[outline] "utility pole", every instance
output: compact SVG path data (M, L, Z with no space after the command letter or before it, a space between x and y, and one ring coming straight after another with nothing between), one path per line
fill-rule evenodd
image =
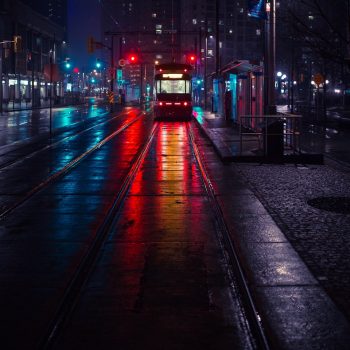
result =
M216 63L216 71L217 79L219 74L220 68L220 36L219 17L219 0L216 0L216 4L215 2L216 8Z
M266 98L267 105L265 105L265 114L276 114L275 91L275 81L276 59L276 0L270 0L269 10L267 14L268 16L266 23L265 32L265 88L267 91Z

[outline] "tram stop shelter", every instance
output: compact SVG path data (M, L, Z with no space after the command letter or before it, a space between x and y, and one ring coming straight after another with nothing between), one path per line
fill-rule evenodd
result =
M323 161L319 155L312 156L304 154L300 147L301 123L301 115L297 115L279 112L274 115L264 115L264 77L263 66L246 60L235 60L221 69L218 75L212 75L212 113L216 120L208 120L207 129L211 139L217 143L217 148L226 155L222 158L233 161L247 161L251 162L262 161L292 162L304 160L318 163Z
M213 76L213 91L212 108L213 112L217 113L224 117L227 121L231 121L239 124L241 115L263 115L263 66L244 60L235 60L222 68L218 76Z

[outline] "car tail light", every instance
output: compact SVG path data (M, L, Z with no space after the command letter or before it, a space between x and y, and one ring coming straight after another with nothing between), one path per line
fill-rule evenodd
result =
M159 101L158 100L158 105L161 106L163 105L163 102Z
M183 104L184 106L188 106L189 104L186 100Z

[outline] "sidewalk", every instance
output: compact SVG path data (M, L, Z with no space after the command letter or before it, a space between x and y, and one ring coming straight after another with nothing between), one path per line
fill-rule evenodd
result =
M211 141L217 153L223 162L268 163L298 163L323 164L323 154L312 151L307 152L303 150L299 154L299 150L286 150L282 156L272 155L265 156L263 151L264 147L264 135L251 132L251 133L244 132L244 134L241 138L239 127L230 122L227 122L222 116L196 108L193 113L203 132Z
M258 303L258 309L264 319L268 321L267 332L275 338L276 348L291 349L348 349L350 330L349 326L350 314L350 244L350 170L333 165L301 165L294 164L284 165L231 163L227 166L231 172L232 183L229 189L221 189L223 195L219 195L224 214L233 231L232 239L238 250L248 282ZM221 152L219 145L229 128L222 119L210 113L205 113L194 118L202 130L209 137L217 152ZM224 129L220 133L216 129Z

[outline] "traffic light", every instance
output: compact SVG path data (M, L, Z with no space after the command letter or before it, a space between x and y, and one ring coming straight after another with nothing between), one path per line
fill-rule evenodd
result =
M21 52L22 50L22 37L20 36L14 36L13 40L14 44L14 52L17 53Z
M138 62L138 56L135 54L131 54L128 56L128 60L129 64L137 64Z
M95 49L95 42L93 37L88 37L87 46L87 50L89 54L93 53Z
M96 68L100 69L102 65L100 59L97 59L96 64Z
M187 59L190 64L195 65L197 60L197 59L196 55L192 54L191 54L189 55L188 55Z
M64 66L66 69L70 69L72 65L71 66L70 59L71 58L66 58L64 62Z

